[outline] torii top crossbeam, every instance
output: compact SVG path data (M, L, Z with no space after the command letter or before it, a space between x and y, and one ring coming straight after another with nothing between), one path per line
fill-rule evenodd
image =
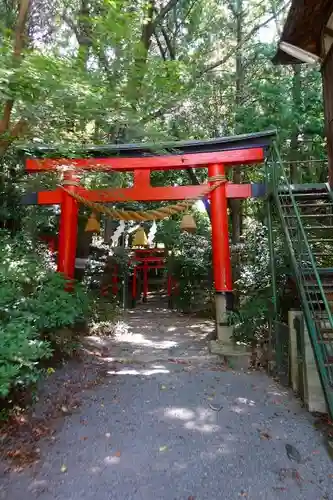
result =
M205 140L182 141L157 144L128 144L97 146L90 146L74 151L76 158L59 158L59 151L54 147L44 146L30 147L22 149L26 156L26 170L30 172L47 171L54 170L67 164L73 167L88 170L98 168L109 170L116 170L129 171L137 169L163 170L174 169L180 169L188 167L204 167L212 163L223 163L229 166L241 164L257 163L263 161L265 152L277 132L271 131ZM77 158L79 153L82 158Z

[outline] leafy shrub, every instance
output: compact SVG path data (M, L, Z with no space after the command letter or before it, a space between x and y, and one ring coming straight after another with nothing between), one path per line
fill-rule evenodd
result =
M205 212L193 211L197 226L196 234L184 233L180 231L180 219L166 219L159 224L158 231L156 237L157 241L163 242L168 249L173 251L169 257L169 266L172 276L176 279L178 286L178 292L174 298L174 305L179 309L185 312L202 310L206 308L211 309L212 275L212 256L211 243L210 222Z
M235 284L241 295L241 302L239 310L230 315L230 321L234 327L234 335L237 340L248 342L267 336L269 323L273 315L273 301L271 285L271 275L268 239L268 229L265 223L259 221L254 218L248 219L245 223L244 231L242 236L244 244L240 253L241 270L239 279ZM284 240L278 225L274 231L274 241L276 256L274 264L277 277L277 288L279 295L283 293L287 273Z
M178 293L175 297L175 303L176 307L184 311L190 311L194 309L203 309L211 299L212 282L211 247L210 239L197 234L194 235L185 233L180 235L179 240L179 249L175 249L172 261L172 275L176 278L178 285Z
M40 246L36 247L30 239L22 234L18 234L14 239L7 232L1 231L0 236L0 396L5 397L13 387L21 387L36 381L41 370L39 361L52 355L55 348L70 352L74 339L69 335L59 335L59 331L68 327L72 327L84 321L89 312L89 300L82 287L76 285L71 294L65 291L65 279L54 271L48 252Z
M40 339L37 330L27 320L25 323L23 319L18 317L10 321L5 325L0 325L0 396L5 397L10 391L13 386L25 386L36 381L38 377L38 363L40 359L52 357L52 350L49 342Z
M70 293L66 290L66 283L63 277L59 273L50 272L41 279L30 299L26 304L28 314L34 315L35 326L39 332L51 331L84 322L89 310L89 299L84 289L77 284Z

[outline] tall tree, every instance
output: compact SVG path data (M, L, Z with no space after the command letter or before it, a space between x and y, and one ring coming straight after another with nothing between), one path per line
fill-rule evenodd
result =
M3 156L12 142L22 134L26 126L25 118L19 117L13 124L11 120L15 101L16 71L22 60L24 48L27 44L28 19L30 3L30 0L21 0L18 4L16 24L12 44L12 55L11 72L12 76L8 79L7 90L8 94L3 103L2 118L0 121L0 155ZM7 11L8 18L7 19L8 25L12 24L13 11Z

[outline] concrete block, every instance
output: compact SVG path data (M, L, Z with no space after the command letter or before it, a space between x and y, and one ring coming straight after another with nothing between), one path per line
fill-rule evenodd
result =
M223 358L223 361L231 368L237 371L245 371L249 369L251 358L251 353L247 350L246 346L234 344L235 343L223 343L218 340L213 340L209 342L209 349L212 354L218 355Z
M309 411L312 412L327 413L327 408L325 399L313 352L312 345L306 325L304 327L305 358L304 366L305 374L305 402Z

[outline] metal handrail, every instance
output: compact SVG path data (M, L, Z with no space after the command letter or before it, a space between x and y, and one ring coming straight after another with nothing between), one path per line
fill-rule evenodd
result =
M310 246L308 240L293 191L287 176L276 144L274 142L274 150L280 169L280 177L278 182L275 168L272 169L271 176L273 183L271 192L274 196L289 250L291 262L293 267L307 325L309 334L318 368L318 372L321 380L327 404L331 417L333 417L333 395L331 390L332 378L332 369L327 367L326 363L328 354L324 346L318 342L321 336L321 329L314 317L316 313L314 306L314 302L323 303L327 316L323 321L328 322L333 332L333 320L331 311L326 296L312 251ZM301 255L305 255L305 260L308 270L315 280L317 286L316 295L316 302L313 301L312 290L306 285L304 268L297 261L297 251ZM281 197L287 197L289 209L293 211L293 217L285 219L285 212L282 207L281 201ZM296 239L296 243L291 239L294 234ZM281 180L285 191L281 191Z
M283 162L280 155L279 151L275 142L274 142L273 146L283 174L287 182L287 186L289 194L291 201L302 237L312 266L313 272L315 276L320 292L322 296L322 300L325 306L325 309L328 315L328 319L333 329L333 318L324 290L311 249L309 245L308 241L299 212L290 183L289 183L283 167ZM274 189L277 194L276 186L275 184ZM295 267L298 269L298 266Z

